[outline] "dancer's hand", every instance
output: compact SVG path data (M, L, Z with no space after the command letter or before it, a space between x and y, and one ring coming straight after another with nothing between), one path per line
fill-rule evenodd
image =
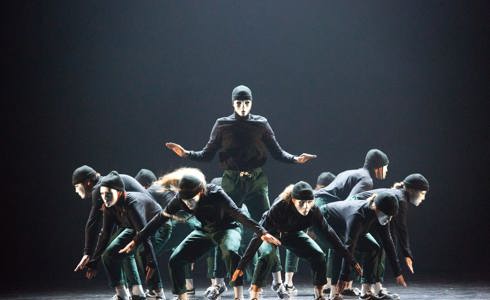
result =
M363 274L363 270L359 263L356 263L353 265L354 269L359 276L362 276Z
M147 266L145 270L146 270L146 283L148 283L150 279L153 275L155 271L155 269L153 267Z
M279 240L272 235L268 233L261 235L261 240L273 245L280 246L281 244L280 240Z
M412 259L409 257L405 257L405 261L407 266L411 272L413 274L414 274L413 263Z
M317 155L310 154L306 153L302 153L300 156L296 156L295 159L297 163L302 164L303 164L315 158L317 158Z
M233 274L231 280L233 282L237 280L239 276L240 277L244 275L244 274L242 270L240 269L236 269Z
M187 155L186 150L180 145L175 143L169 142L168 141L165 145L168 149L172 150L174 153L180 157L186 157Z
M135 246L136 248L136 243L134 240L132 241L125 246L125 247L120 250L119 249L119 253L125 253L127 254L134 250Z
M97 272L97 270L96 269L88 268L85 275L87 279L92 279L96 276Z
M86 265L89 261L90 260L90 256L88 255L84 255L74 270L74 272L76 272L82 270L86 267Z
M404 279L403 275L400 275L396 277L396 282L399 286L400 285L404 287L407 287L407 285Z

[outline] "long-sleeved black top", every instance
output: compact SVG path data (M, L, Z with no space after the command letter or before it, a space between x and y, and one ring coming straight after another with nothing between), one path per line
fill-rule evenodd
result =
M312 226L318 229L333 246L338 251L352 263L354 258L341 241L334 230L330 226L325 219L317 206L313 207L306 216L301 215L297 210L292 203L289 203L278 198L269 210L264 213L260 223L269 233L277 235L286 234L294 232L303 231ZM237 268L243 270L252 259L262 243L261 237L255 234L248 246Z
M124 196L120 198L113 207L103 207L103 225L99 237L94 255L90 261L88 267L95 268L103 252L107 247L111 236L112 230L116 225L123 228L130 228L136 231L142 230L149 220L162 211L161 207L148 193L134 192L127 192ZM148 266L156 267L157 260L150 239L146 237L143 241Z
M162 208L165 208L175 196L176 192L173 191L165 188L158 184L152 184L146 191L152 196L155 201L157 201Z
M267 149L274 158L280 161L288 163L295 163L294 156L283 150L277 141L274 133L266 118L258 115L249 114L245 119L233 114L229 116L217 119L212 129L209 140L204 148L200 151L188 151L188 158L197 161L208 161L212 160L218 150L221 167L225 170L249 171L264 165L267 158Z
M85 240L84 255L92 256L94 252L96 245L101 226L102 220L102 208L103 202L100 193L100 183L103 177L104 176L100 176L98 182L94 187L91 194L91 198L92 204L91 208L85 227ZM119 174L124 183L126 191L131 192L146 192L143 186L131 176L123 174Z
M413 260L413 257L410 245L407 221L408 203L408 196L407 192L401 189L394 189L382 188L363 192L352 196L351 195L351 199L364 200L370 197L374 194L382 192L386 192L396 197L399 205L398 214L393 217L390 223L390 227L392 235L395 245L399 242L402 252L405 257L409 257Z
M348 200L329 203L321 207L321 211L335 231L344 236L344 242L352 255L356 249L359 238L367 233L372 229L377 231L381 239L384 248L390 261L395 277L401 274L401 269L392 238L390 233L389 224L384 226L379 224L375 211L369 208L369 203L366 201ZM343 260L341 275L342 280L349 281L350 265Z
M326 197L332 200L329 202L344 200L350 196L364 191L371 190L373 187L373 181L371 176L369 172L366 168L361 168L357 169L344 171L337 175L333 181L327 186L315 191L315 197Z
M182 200L179 193L169 203L162 213L155 216L147 225L144 229L140 231L135 239L136 241L145 240L150 236L170 218L163 214L173 215L180 211L184 211L196 217L201 224L198 229L207 232L213 232L233 228L239 226L238 222L260 235L267 233L263 227L253 220L242 213L230 197L224 192L222 188L213 184L207 184L205 193L198 202L194 210L190 210Z

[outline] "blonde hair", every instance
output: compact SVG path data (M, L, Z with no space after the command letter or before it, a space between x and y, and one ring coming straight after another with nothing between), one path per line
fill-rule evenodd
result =
M154 184L161 186L165 190L171 190L177 192L180 181L184 175L191 175L197 177L201 181L201 185L205 188L206 184L206 180L205 176L202 171L196 168L185 167L181 167L160 177Z
M280 193L279 198L283 201L290 203L292 199L292 192L294 185L292 184L290 184Z

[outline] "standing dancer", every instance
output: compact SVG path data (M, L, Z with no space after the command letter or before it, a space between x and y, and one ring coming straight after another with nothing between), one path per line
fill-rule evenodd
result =
M222 178L222 186L224 190L236 203L240 207L245 203L253 220L258 220L270 206L268 195L268 179L261 167L266 163L267 149L274 159L287 163L296 163L303 164L317 156L305 153L295 156L283 150L277 141L274 132L265 117L250 114L253 102L252 92L248 87L241 85L234 88L232 92L232 104L235 112L231 115L217 119L212 129L209 140L201 151L192 151L184 149L181 145L173 143L166 143L166 146L180 157L196 161L211 161L218 151L221 166L224 170ZM280 294L286 293L282 283L280 263L273 272L273 289ZM246 245L252 236L251 232L247 232L243 239ZM223 288L217 285L210 288L217 290Z

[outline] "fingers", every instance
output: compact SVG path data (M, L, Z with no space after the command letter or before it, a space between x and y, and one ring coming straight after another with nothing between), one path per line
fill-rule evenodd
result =
M412 274L414 274L413 263L412 259L410 257L406 257L405 259L407 266Z
M147 273L146 271L146 282L148 283L152 277L155 271L155 269L151 267L148 266L146 269Z
M231 281L235 281L239 278L237 277L243 276L243 274L244 274L242 270L238 269L236 269L233 274L231 280Z
M361 276L363 275L363 271L361 265L360 267L359 263L356 263L354 266L356 272Z
M135 243L136 242L132 241L125 246L125 247L120 250L119 249L119 253L124 253L128 254L129 253L134 249Z
M407 285L404 279L403 275L398 275L400 276L396 277L396 280L397 284L404 286L402 287L407 287Z

